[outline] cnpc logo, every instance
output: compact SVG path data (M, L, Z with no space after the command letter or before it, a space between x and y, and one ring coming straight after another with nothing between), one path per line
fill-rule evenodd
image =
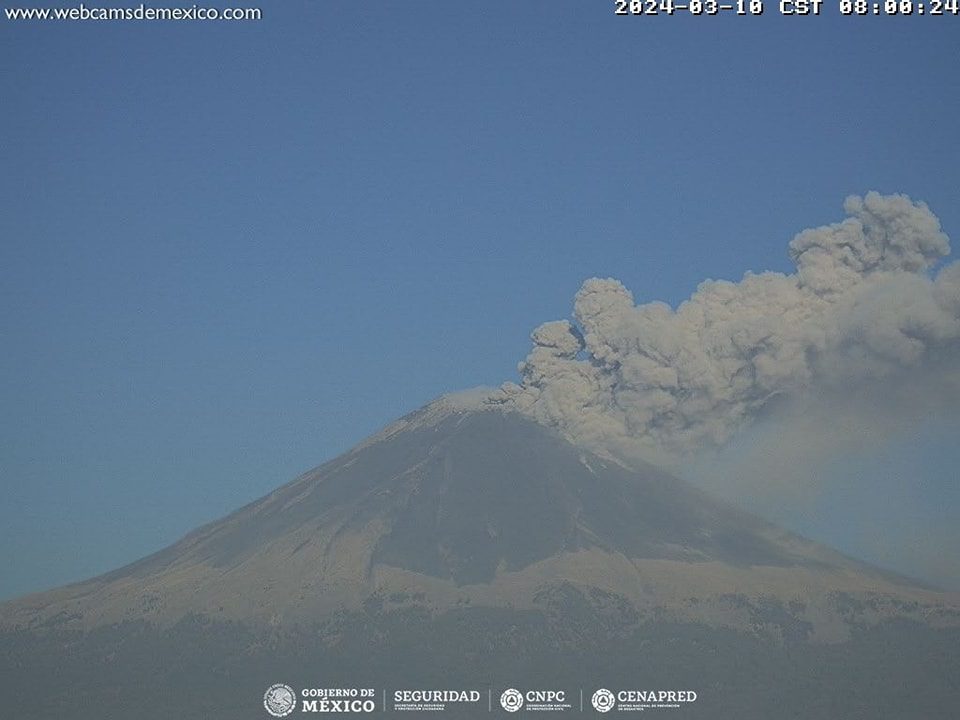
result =
M525 704L535 706L540 710L540 706L566 703L565 690L529 690L524 693L514 688L508 688L501 694L500 701L502 708L508 712L516 712L523 708Z

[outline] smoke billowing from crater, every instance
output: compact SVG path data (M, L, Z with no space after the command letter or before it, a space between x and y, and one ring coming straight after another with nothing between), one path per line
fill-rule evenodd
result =
M951 249L939 221L926 205L904 196L869 193L864 197L849 197L843 205L848 217L841 222L802 231L788 245L795 273L748 273L738 282L708 280L675 309L662 302L635 303L632 293L615 279L587 279L575 297L573 321L547 322L532 332L533 349L519 367L522 382L504 384L505 402L543 423L560 429L575 442L615 453L675 461L705 450L723 447L758 419L784 407L825 397L832 403L849 396L908 398L914 385L926 395L933 386L940 397L960 398L956 369L960 355L960 262L932 271Z

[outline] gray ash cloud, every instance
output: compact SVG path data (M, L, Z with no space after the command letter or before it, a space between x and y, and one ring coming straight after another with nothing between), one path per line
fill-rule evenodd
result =
M925 387L942 382L944 393L960 397L954 370L960 357L960 262L934 270L951 249L937 217L923 204L903 195L870 194L846 199L844 221L802 231L788 244L795 273L748 273L738 282L706 280L676 309L662 302L635 303L632 293L615 279L589 278L575 296L573 319L545 323L532 332L533 349L519 367L521 381L502 385L502 401L545 424L559 428L574 441L617 454L639 454L660 460L682 458L706 449L722 447L778 405L818 397L842 398L845 393L902 395L914 382Z

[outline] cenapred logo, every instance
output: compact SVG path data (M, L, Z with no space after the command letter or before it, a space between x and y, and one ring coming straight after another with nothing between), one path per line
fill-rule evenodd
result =
M518 712L523 706L524 701L523 696L519 690L513 688L509 688L503 692L500 698L501 707L508 712Z
M613 709L616 703L616 699L613 692L605 688L601 688L594 693L591 699L594 709L601 713L605 713Z
M278 717L285 717L294 711L297 700L295 691L288 685L281 683L277 683L270 686L264 694L263 703L266 710L271 716Z
M677 709L697 701L697 693L692 690L629 689L612 691L606 688L600 688L593 693L591 700L594 709L603 714L615 709L620 713L634 711Z

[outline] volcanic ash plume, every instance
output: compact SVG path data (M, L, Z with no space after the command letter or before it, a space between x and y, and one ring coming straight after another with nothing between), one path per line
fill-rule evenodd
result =
M862 197L849 197L843 206L849 217L841 222L800 232L788 246L796 273L747 273L740 282L706 280L676 310L659 301L636 305L632 295L617 279L588 279L574 298L574 321L545 322L532 333L533 350L519 366L522 382L503 385L507 403L545 424L557 427L576 442L620 453L642 451L674 458L724 444L776 402L866 388L880 392L911 377L955 366L960 354L960 263L951 264L931 278L932 267L951 250L938 218L923 204L902 195L883 196L873 191Z

